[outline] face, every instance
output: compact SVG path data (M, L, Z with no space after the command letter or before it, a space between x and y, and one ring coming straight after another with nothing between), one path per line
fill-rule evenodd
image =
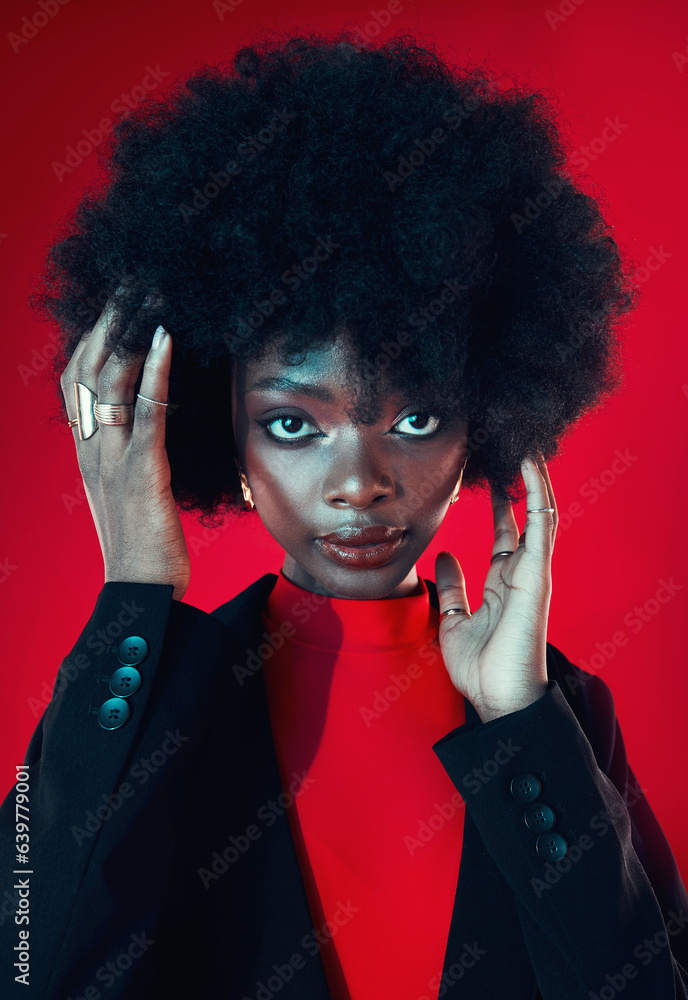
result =
M283 573L294 583L313 592L350 599L377 599L410 595L419 587L415 564L439 528L460 477L468 445L465 426L447 428L432 414L422 410L422 400L386 395L376 424L356 424L352 418L351 374L352 348L343 336L332 345L310 350L299 365L286 364L276 347L261 360L232 366L232 416L237 452L251 489L256 509L268 531L286 552Z

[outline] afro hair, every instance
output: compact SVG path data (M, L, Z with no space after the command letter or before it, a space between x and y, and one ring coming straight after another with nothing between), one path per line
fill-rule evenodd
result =
M525 455L539 449L549 461L572 424L622 384L618 322L635 305L638 293L597 200L567 170L568 149L549 97L513 81L506 87L486 67L450 67L434 49L404 32L373 46L345 27L333 35L306 32L281 38L267 33L236 52L231 63L203 67L119 118L99 152L103 174L74 207L50 250L31 306L61 330L53 374L56 381L78 342L118 288L119 311L109 339L118 356L145 353L158 323L173 333L173 355L166 439L176 503L214 524L225 510L244 511L235 461L229 402L231 362L256 359L278 339L287 361L347 330L358 352L354 411L361 420L376 419L376 402L389 387L427 404L428 412L467 423L469 450L463 488L491 488L499 498L521 499L520 465Z

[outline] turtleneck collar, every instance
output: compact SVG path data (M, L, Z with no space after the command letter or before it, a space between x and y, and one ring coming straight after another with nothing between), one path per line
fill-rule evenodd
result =
M419 577L419 590L411 596L388 599L362 600L328 597L307 590L291 582L280 569L277 581L268 598L267 615L268 620L294 643L323 651L342 652L357 654L380 654L396 652L405 648L416 648L438 637L438 613L430 604L428 591L424 581Z

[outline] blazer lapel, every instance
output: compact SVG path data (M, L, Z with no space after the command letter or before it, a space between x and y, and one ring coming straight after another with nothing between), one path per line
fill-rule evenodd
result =
M472 1000L491 1000L499 995L512 1000L535 1000L538 994L511 890L484 847L470 814L466 811L459 876L444 961L440 994L444 998L471 996ZM283 997L331 1000L319 953L309 954L302 943L315 941L314 927L287 816L284 810L266 835L260 838L247 853L244 865L236 866L242 882L239 899L251 899L260 910L259 941L255 946L254 977L265 981L274 971L272 967L283 965L296 952L303 954L305 965L284 987ZM246 823L253 823L260 807L277 799L282 790L272 736L259 650L263 628L261 615L277 577L269 573L212 613L231 628L241 655L232 668L242 677L232 721L245 761L246 784L237 800L245 806ZM466 723L480 722L474 706L466 699ZM426 580L432 606L439 607L435 583Z
M238 982L236 966L227 970L226 996L237 996L240 987L251 997L271 997L278 988L280 997L295 1000L331 1000L286 810L278 806L282 788L271 730L261 662L256 655L264 628L261 617L269 593L277 580L276 574L266 574L235 598L212 613L230 627L233 633L234 670L238 697L231 709L229 724L222 728L235 734L231 753L237 763L232 772L233 797L238 809L235 820L237 833L243 833L251 825L261 833L235 867L229 880L223 874L225 899L228 908L241 910L242 948L246 950L245 978Z
M456 999L469 996L474 1000L492 1000L496 997L507 997L511 1000L535 1000L539 996L533 971L520 929L513 893L485 848L468 810L466 809L459 875L442 975L443 997ZM476 724L480 721L476 708L465 698L465 724ZM432 606L440 610L436 586L433 581L425 580Z

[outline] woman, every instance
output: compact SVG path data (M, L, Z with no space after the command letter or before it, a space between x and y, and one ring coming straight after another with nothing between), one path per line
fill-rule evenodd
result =
M208 69L118 122L108 184L83 200L64 239L52 249L39 306L61 324L63 351L56 368L104 558L105 582L91 618L58 673L54 694L27 750L25 773L31 796L31 936L20 941L18 970L37 996L394 998L688 997L688 899L666 840L628 764L609 689L546 641L557 508L546 464L569 426L619 383L614 329L635 296L598 205L564 174L564 148L544 99L516 88L501 92L481 70L453 72L427 48L399 35L379 48L358 47L345 34L259 43L236 54L233 70ZM286 553L280 574L266 574L210 615L184 603L190 565L177 507L212 517L224 508L256 512ZM449 552L437 557L435 586L415 568L463 484L490 487L495 537L481 606L470 611L460 562ZM511 509L523 482L529 503L522 534ZM8 852L16 841L9 796L0 814Z

